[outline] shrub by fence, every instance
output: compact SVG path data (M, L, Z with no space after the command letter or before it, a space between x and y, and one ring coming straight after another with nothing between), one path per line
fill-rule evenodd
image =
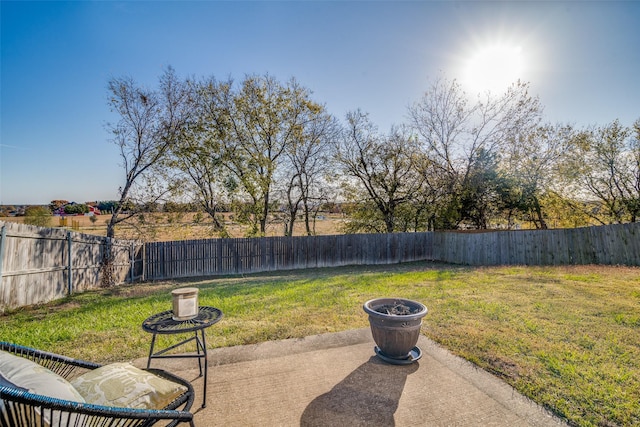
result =
M510 265L614 264L640 266L640 223L571 229L470 232L440 232L248 238L191 240L187 241L139 243L128 241L111 240L115 253L114 270L116 283L137 280L165 280L179 278L251 273L269 271L352 265L385 264L425 260L472 265ZM58 229L51 229L0 222L2 233L0 241L0 310L39 303L62 297L70 293L95 288L100 285L100 264L107 239Z

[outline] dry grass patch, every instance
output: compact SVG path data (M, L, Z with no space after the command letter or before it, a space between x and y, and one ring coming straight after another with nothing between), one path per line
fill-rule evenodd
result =
M137 215L122 223L116 228L116 238L149 241L170 241L213 238L220 237L219 233L215 231L210 220L203 213L146 213ZM111 215L98 215L93 222L90 216L68 216L65 228L82 233L100 236L106 236L106 231ZM321 219L316 220L313 230L316 235L328 235L341 234L346 221L342 215L324 213ZM230 237L246 237L249 226L237 223L232 213L225 213L220 216ZM271 216L267 225L266 236L282 236L284 232L284 223L276 216ZM300 236L307 235L303 221L297 220L294 227L294 236ZM62 227L61 217L51 216L49 226L54 227ZM3 221L23 223L25 217L2 217ZM71 225L76 224L76 229Z

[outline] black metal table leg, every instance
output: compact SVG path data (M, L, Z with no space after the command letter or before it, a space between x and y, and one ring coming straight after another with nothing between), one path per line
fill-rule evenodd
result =
M170 310L151 316L144 321L142 325L143 330L152 333L152 338L147 365L149 369L152 359L159 358L198 358L199 376L203 377L203 363L202 359L204 359L204 373L203 396L202 408L206 407L207 384L208 378L208 355L207 351L205 329L219 321L223 315L219 309L212 307L200 306L198 315L192 319L182 320L178 320L174 319L172 310ZM193 336L161 350L155 351L156 334L177 334L186 332L195 332ZM196 354L165 354L168 352L193 340L196 342Z
M204 328L202 331L201 329L202 335L202 339L204 358L204 378L203 401L202 408L206 407L207 384L208 376L208 357L206 344L206 340L204 332ZM200 357L198 360L200 361Z
M156 338L156 334L154 332L152 335L152 339L150 348L148 360L147 365L147 369L151 368L150 367L151 362L153 354L154 347Z

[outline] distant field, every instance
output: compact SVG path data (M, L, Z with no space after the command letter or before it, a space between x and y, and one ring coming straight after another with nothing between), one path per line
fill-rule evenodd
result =
M116 229L116 237L126 239L138 239L146 241L163 241L210 238L220 237L213 230L205 215L193 213L154 213L145 215L143 222L137 216L126 223L119 225ZM67 221L65 228L83 233L102 236L106 236L106 225L110 219L110 215L99 215L94 223L89 216L71 216L65 217ZM336 214L325 214L315 224L315 233L321 235L342 234L341 228L344 223L343 216ZM228 234L232 237L245 237L246 227L233 222L232 214L224 214ZM268 225L267 236L284 236L284 225L282 221L274 220ZM297 221L294 230L294 235L305 235L304 225L302 221ZM0 217L0 221L23 223L25 217ZM50 223L50 227L61 227L61 217L53 216ZM77 228L73 228L73 222L77 222Z

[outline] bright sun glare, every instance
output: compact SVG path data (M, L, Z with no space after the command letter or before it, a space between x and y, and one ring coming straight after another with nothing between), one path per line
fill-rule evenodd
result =
M486 46L476 51L467 61L464 68L464 80L467 86L472 90L476 92L484 92L489 91L493 93L502 92L511 84L522 78L522 74L524 70L524 60L521 47L498 44Z

